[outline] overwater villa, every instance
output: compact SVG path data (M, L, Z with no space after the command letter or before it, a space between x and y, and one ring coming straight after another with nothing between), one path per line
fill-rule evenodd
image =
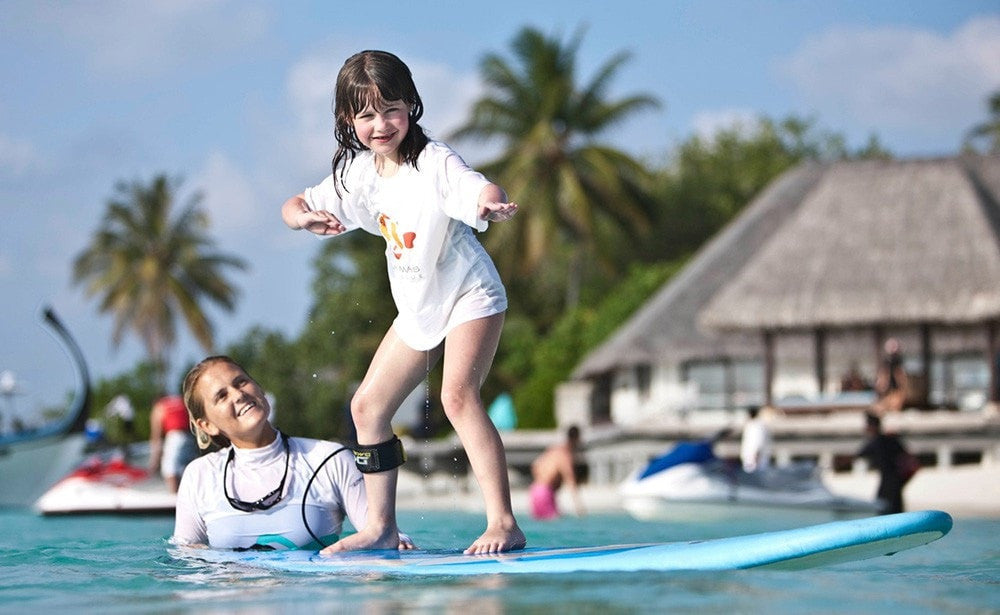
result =
M748 405L773 407L774 461L813 460L824 468L847 469L863 435L863 413L876 398L871 390L846 391L841 378L852 371L872 383L888 337L900 342L910 385L904 411L886 419L889 429L899 431L927 465L978 464L1000 466L1000 416L997 412L1000 335L1000 156L965 156L924 160L806 163L781 175L723 229L614 334L585 357L556 392L556 419L559 433L572 423L583 427L590 483L615 484L677 440L704 437L725 426L734 433L716 444L720 457L738 456L739 433ZM553 437L551 433L505 432L508 465L522 473ZM427 467L461 456L456 442L416 444L410 455Z
M866 396L844 394L840 378L853 369L873 380L885 338L900 339L912 387L906 407L979 410L998 397L997 355L1000 345L1000 156L972 156L924 160L807 163L782 175L711 241L605 343L586 356L557 394L557 422L637 426L759 405L820 409L863 403Z

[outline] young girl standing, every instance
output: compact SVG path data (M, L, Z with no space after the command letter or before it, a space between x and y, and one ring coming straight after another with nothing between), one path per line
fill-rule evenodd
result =
M507 306L505 290L493 263L472 232L486 230L488 223L509 220L517 211L517 204L508 202L504 191L467 166L446 144L428 140L418 123L424 109L408 68L396 55L381 51L365 51L348 58L338 75L335 94L335 134L339 147L333 159L332 172L322 183L284 202L281 215L287 226L325 236L360 229L385 237L391 292L399 313L376 352L350 405L359 443L355 454L357 466L364 473L368 502L368 522L363 530L332 545L327 551L396 548L399 540L395 516L397 469L405 459L401 445L391 430L391 419L404 399L426 376L428 369L443 356L442 408L463 444L486 501L487 528L465 553L487 553L524 548L525 538L513 516L503 444L482 403L480 391L495 356Z

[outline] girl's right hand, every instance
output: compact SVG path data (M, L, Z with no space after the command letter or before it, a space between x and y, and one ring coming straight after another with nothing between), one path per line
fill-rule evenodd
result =
M322 210L317 211L304 211L295 215L295 222L298 228L307 230L318 235L336 235L346 231L346 227L340 222L338 218L328 211Z
M282 219L288 227L294 230L304 229L318 235L335 235L345 232L346 228L336 216L325 210L312 210L301 194L289 198L282 206L281 211Z

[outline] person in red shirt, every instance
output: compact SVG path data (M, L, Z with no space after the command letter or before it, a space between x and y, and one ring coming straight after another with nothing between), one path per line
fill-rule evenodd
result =
M194 438L190 430L188 414L181 397L166 395L157 400L153 406L150 418L150 453L149 466L150 472L160 472L166 483L169 490L173 493L177 492L181 476L186 465L199 455Z

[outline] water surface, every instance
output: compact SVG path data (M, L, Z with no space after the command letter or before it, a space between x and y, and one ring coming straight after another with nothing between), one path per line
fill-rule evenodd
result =
M45 518L24 510L0 510L0 613L42 613L65 609L86 613L440 613L637 613L641 612L894 613L997 613L1000 606L1000 520L956 519L953 532L935 543L890 557L797 572L759 571L628 573L419 578L380 577L360 578L260 571L182 561L168 555L166 540L173 527L169 517L75 517ZM687 525L637 521L625 515L594 515L545 523L520 520L533 546L568 546L686 540L766 531L796 524L795 519L769 518ZM483 526L483 517L472 512L400 512L401 525L424 548L459 548L472 541Z

